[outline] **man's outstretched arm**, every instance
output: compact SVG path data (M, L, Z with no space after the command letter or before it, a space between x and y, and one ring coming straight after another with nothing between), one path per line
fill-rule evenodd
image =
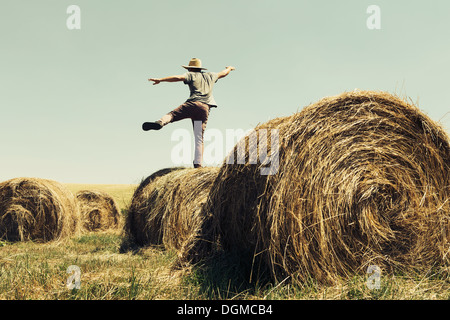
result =
M148 79L148 81L152 81L154 82L153 85L159 84L161 82L175 82L182 81L186 78L185 77L184 75L179 75L175 76L171 76L163 78L152 78Z
M225 69L218 73L218 77L219 79L225 77L233 70L235 70L235 68L231 66L226 67Z

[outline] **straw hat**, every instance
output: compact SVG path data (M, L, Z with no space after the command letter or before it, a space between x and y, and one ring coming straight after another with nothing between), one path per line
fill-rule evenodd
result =
M194 69L207 70L207 69L202 67L201 64L202 66L201 60L196 58L192 58L189 62L189 64L188 66L182 65L183 68L190 69Z

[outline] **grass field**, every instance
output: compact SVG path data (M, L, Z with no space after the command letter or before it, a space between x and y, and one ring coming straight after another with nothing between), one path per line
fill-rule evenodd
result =
M380 289L369 289L366 283L367 276L357 276L333 286L321 286L312 281L301 284L292 284L287 281L276 285L264 279L257 279L250 283L248 275L244 274L237 266L243 263L238 257L220 256L207 266L198 266L180 269L176 267L174 253L165 251L161 248L150 247L128 252L121 252L122 235L118 232L90 232L56 243L39 244L31 242L10 243L0 240L0 299L107 299L253 299L445 299L450 299L450 281L449 277L430 272L426 274L387 276L381 273ZM69 189L73 192L83 189L94 189L107 192L113 196L124 211L136 186L132 185L87 185L69 184ZM69 275L66 271L71 264L80 267L81 288L69 290L66 285Z

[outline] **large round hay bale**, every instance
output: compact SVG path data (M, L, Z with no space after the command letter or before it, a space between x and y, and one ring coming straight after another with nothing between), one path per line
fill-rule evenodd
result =
M128 211L127 228L128 236L132 238L137 245L162 245L167 249L176 251L181 261L187 258L186 254L195 243L204 218L201 214L202 209L219 168L211 167L203 168L176 168L159 171L143 181L144 186L139 186L134 194Z
M120 223L120 215L117 203L110 195L102 191L88 190L82 190L76 193L77 204L79 208L83 228L88 231L98 231L118 228Z
M58 240L73 235L79 231L79 214L73 194L61 184L55 181L36 178L16 178L0 183L0 238L10 241L24 241L31 240L39 242L43 242L53 240Z
M225 250L246 250L264 258L276 280L292 277L301 280L312 278L322 282L331 282L340 277L366 271L368 266L374 263L386 271L395 269L426 268L449 263L450 189L450 154L449 137L440 125L421 112L417 107L387 93L366 91L357 91L323 99L305 108L301 112L260 125L255 129L277 129L279 136L279 167L275 174L262 175L261 170L267 163L248 164L248 160L254 158L257 148L247 147L246 164L223 164L204 209L216 218L206 223L208 227L203 229L209 244L219 240Z

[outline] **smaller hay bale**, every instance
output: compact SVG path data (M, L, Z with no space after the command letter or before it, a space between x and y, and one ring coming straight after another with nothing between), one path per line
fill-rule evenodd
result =
M146 186L142 188L138 187L139 192L135 192L129 210L128 228L128 232L137 245L162 245L167 249L176 251L181 263L187 262L188 253L198 240L199 229L203 223L202 209L219 169L215 167L207 167L203 168L189 168L164 171L162 175L158 175L153 179L146 179L142 182L147 182Z
M109 229L117 229L120 222L120 216L118 206L115 200L108 194L104 192L91 190L80 190L76 195L78 207L81 215L83 228L88 231L101 231Z
M55 181L36 178L16 178L0 183L0 239L11 241L26 241L31 240L39 242L45 242L53 240L58 240L75 234L80 231L79 220L79 212L73 194L61 184Z

